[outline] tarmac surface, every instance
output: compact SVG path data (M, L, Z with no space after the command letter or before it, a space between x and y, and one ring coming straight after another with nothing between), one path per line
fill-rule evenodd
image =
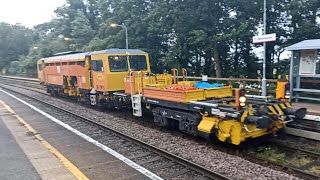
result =
M1 148L0 155L0 170L1 168L0 175L0 179L10 179L14 180L19 179L27 179L34 180L41 179L39 175L26 155L17 143L15 139L12 135L9 130L4 123L2 118L0 118L0 150Z
M121 180L151 179L146 176L135 169L129 166L119 159L77 135L45 117L45 116L0 91L0 99L14 111L13 113L8 112L2 103L0 103L0 115L1 119L0 124L0 169L0 179L89 179L102 179L106 180L123 179ZM23 121L37 132L32 134L38 134L53 148L64 158L58 158L49 152L47 147L41 146L42 143L33 136L27 128L21 125L19 119ZM44 162L37 165L33 160L39 158L48 156L43 154L44 150L53 157L52 161ZM28 148L34 146L35 152L28 152L19 146L19 140ZM35 142L39 144L30 146L30 142ZM8 122L10 123L9 130L7 126ZM59 178L58 175L62 176L65 178ZM50 173L47 177L45 173ZM45 149L40 149L40 146ZM16 115L19 116L18 120Z

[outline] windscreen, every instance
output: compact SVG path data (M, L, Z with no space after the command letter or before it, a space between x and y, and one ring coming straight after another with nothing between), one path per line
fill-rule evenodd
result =
M108 58L110 70L112 72L124 72L128 71L128 65L127 56L109 56ZM130 70L135 71L147 70L147 66L146 57L145 55L131 55L133 56L129 56Z
M109 56L108 58L110 71L113 72L124 72L128 71L128 66L127 57L125 56Z
M133 71L138 71L147 70L147 67L146 56L142 55L137 55L135 56L130 56L129 63L130 61L130 69Z

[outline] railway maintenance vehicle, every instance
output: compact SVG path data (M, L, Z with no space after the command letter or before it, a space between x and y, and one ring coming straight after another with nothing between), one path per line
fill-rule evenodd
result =
M286 123L294 118L304 118L307 109L293 109L288 101L288 81L278 81L277 98L246 95L245 89L234 89L230 86L224 86L220 84L211 84L205 81L190 81L186 80L187 70L182 69L183 81L177 81L178 70L174 68L172 73L155 74L151 72L148 53L138 49L107 49L102 51L84 52L68 52L49 57L43 58L37 61L38 77L40 81L51 95L72 98L80 102L93 106L118 109L130 107L134 116L141 117L146 110L152 112L156 124L210 140L214 137L221 141L237 145L249 139L269 135L275 135L285 127Z

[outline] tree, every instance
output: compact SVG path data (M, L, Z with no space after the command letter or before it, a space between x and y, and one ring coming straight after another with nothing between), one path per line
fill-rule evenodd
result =
M186 68L197 75L205 74L218 77L241 76L256 78L258 69L262 69L261 61L253 51L253 49L261 46L253 44L251 38L262 30L263 1L235 0L143 0L67 0L66 4L56 10L57 17L51 21L37 26L32 31L11 25L0 26L0 57L3 62L1 67L20 58L23 67L27 67L38 58L49 56L62 51L79 50L90 51L108 48L125 48L125 33L123 28L110 28L111 23L125 24L128 28L129 40L129 47L141 49L149 53L151 61L151 67L153 71L159 73L164 69L169 70L174 67L180 68ZM305 39L320 38L319 12L320 0L267 0L267 33L277 33L278 37L276 42L267 44L267 78L272 78L273 68L277 67L280 72L286 64L280 61L280 56L285 47ZM26 39L20 35L24 42L17 40L12 34L15 28L27 33ZM32 43L39 47L36 55L31 48ZM64 36L73 40L71 41L63 41ZM22 49L19 47L21 43L26 43ZM7 44L15 46L8 49Z
M90 41L95 35L95 31L91 28L90 23L86 16L85 15L82 11L78 11L77 14L77 15L73 21L71 23L71 36L74 42L73 42L76 48L76 49L80 49Z
M12 25L5 23L0 23L0 68L8 68L10 63L14 61L18 61L19 57L19 56L27 54L31 45L33 42L33 35L31 30L23 26L18 24L14 25Z

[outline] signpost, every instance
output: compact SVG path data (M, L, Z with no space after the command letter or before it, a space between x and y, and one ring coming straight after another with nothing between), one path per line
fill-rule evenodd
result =
M272 33L274 34L269 34L254 36L253 39L253 43L259 44L257 43L271 42L276 41L276 33Z
M262 96L266 96L267 95L266 84L266 43L269 42L276 41L276 35L275 33L271 34L266 34L266 23L264 24L265 28L264 31L264 35L260 35L256 36L253 37L253 43L263 43L264 47L264 51L263 66L262 86ZM266 16L264 12L264 17Z

